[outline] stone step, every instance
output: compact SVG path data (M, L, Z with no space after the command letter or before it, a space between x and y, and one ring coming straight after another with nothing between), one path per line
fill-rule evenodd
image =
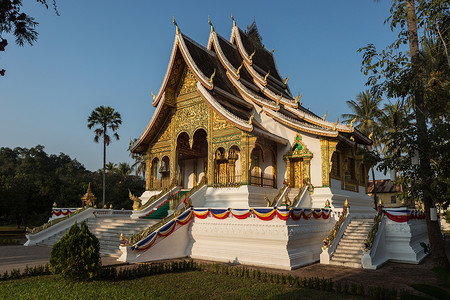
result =
M344 244L339 244L335 251L336 252L341 250L342 249L344 251L360 251L364 249L364 247L363 243L359 244L350 244L352 245Z
M362 253L355 253L357 254L351 253L343 253L345 252L337 253L335 252L332 257L332 259L340 259L357 260L361 260Z
M361 263L354 262L338 261L331 260L330 263L331 265L335 265L347 267L356 268L362 268Z
M333 255L342 254L360 255L364 254L363 253L363 249L362 248L358 249L352 248L351 249L339 247L340 248L335 250Z
M332 256L331 261L342 262L349 262L361 264L361 257L341 257L337 256L336 258L333 254L333 258Z

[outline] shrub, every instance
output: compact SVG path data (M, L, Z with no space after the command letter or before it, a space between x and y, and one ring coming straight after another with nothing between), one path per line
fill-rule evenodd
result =
M49 270L55 274L60 274L68 279L83 280L91 279L98 275L101 271L100 248L98 239L89 230L84 220L80 229L75 222L66 235L62 237L60 241L55 244L51 252Z

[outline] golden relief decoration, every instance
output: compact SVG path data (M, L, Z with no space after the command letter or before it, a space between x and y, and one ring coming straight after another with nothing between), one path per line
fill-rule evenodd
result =
M196 88L197 83L197 79L188 66L185 66L181 78L176 94L178 96L184 95L193 92L197 91L197 86Z
M205 102L199 102L193 105L176 111L173 121L175 126L175 133L174 137L177 137L180 132L187 132L190 137L192 138L196 130L200 128L207 130L208 122L208 108Z
M221 130L229 128L234 128L234 126L226 120L222 118L215 112L213 112L213 130Z
M326 139L321 139L320 141L321 145L322 167L322 185L327 188L330 184L330 174L332 167L332 158L333 154L336 150L336 147L339 141L335 141Z

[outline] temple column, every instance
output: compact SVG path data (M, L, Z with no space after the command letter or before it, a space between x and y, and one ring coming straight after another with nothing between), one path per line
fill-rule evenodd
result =
M249 150L250 152L249 145L249 138L248 133L244 132L243 132L241 136L241 145L242 149L241 150L241 178L242 184L247 185L249 184L249 170L251 162L250 155Z
M150 190L151 188L151 176L152 178L151 169L151 161L149 157L147 155L145 159L146 163L146 184L145 188L146 190Z
M290 176L291 172L290 168L291 170L291 166L290 159L288 158L285 159L286 165L286 174L285 179L287 182L289 187L290 185L291 187L291 181Z
M331 161L333 153L336 151L336 147L339 141L335 140L322 139L320 140L321 146L322 170L322 186L327 187L331 186L330 185L330 174L332 166L332 162Z

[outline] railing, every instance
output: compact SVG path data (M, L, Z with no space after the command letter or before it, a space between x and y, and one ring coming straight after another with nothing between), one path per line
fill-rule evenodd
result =
M368 233L367 237L364 242L364 251L369 251L371 250L376 236L378 231L379 225L381 221L384 212L383 211L383 207L381 203L379 203L378 206L378 212L376 216L374 218L374 224L373 224L371 229Z
M250 176L250 185L265 187L271 187L276 188L276 184L274 180L274 176L272 174L271 176L267 176L263 173L259 174L251 173Z
M308 187L307 185L302 186L304 187L299 188L299 192L295 198L293 199L292 204L293 202L292 206L294 207L297 207L301 199L301 197L304 193Z
M354 192L358 192L359 188L358 180L350 178L350 176L349 175L345 175L344 178L344 183L343 181L344 186L344 190L352 191Z
M163 190L158 194L151 197L145 204L138 208L140 209L137 210L142 210L146 208L156 201L158 199L161 197L170 190L177 186L177 182L175 179L170 186L163 188Z
M113 216L128 216L132 214L132 210L122 210L104 209L95 209L94 214L96 217Z
M349 208L348 202L346 199L343 209L343 211L338 220L335 224L334 228L330 231L329 235L323 240L324 245L323 248L325 249L329 247L332 243L342 225L345 221L346 218L348 214Z
M171 184L170 177L164 177L160 179L152 179L151 182L151 189L153 190L157 190L166 188L170 186L171 186Z
M191 208L189 205L177 210L172 214L163 219L159 222L135 234L128 238L121 236L121 245L126 246L132 245L136 243L145 238L153 232L169 222L182 213Z
M237 175L216 175L214 181L213 187L238 187L242 185L241 176L240 174L235 174Z
M284 193L285 191L288 187L288 186L286 183L279 191L277 195L275 197L273 201L269 206L275 206L278 202L280 198Z
M197 191L207 183L206 177L203 177L200 183L196 186L192 188L189 192L182 194L178 193L170 196L168 198L169 202L169 206L171 210L175 210L179 206L181 202L186 200L187 199L194 193ZM186 207L187 203L185 203Z
M85 207L73 212L72 212L65 216L48 222L40 226L32 228L27 227L26 229L27 233L31 234L35 234L52 226L67 219L84 211L89 207Z

